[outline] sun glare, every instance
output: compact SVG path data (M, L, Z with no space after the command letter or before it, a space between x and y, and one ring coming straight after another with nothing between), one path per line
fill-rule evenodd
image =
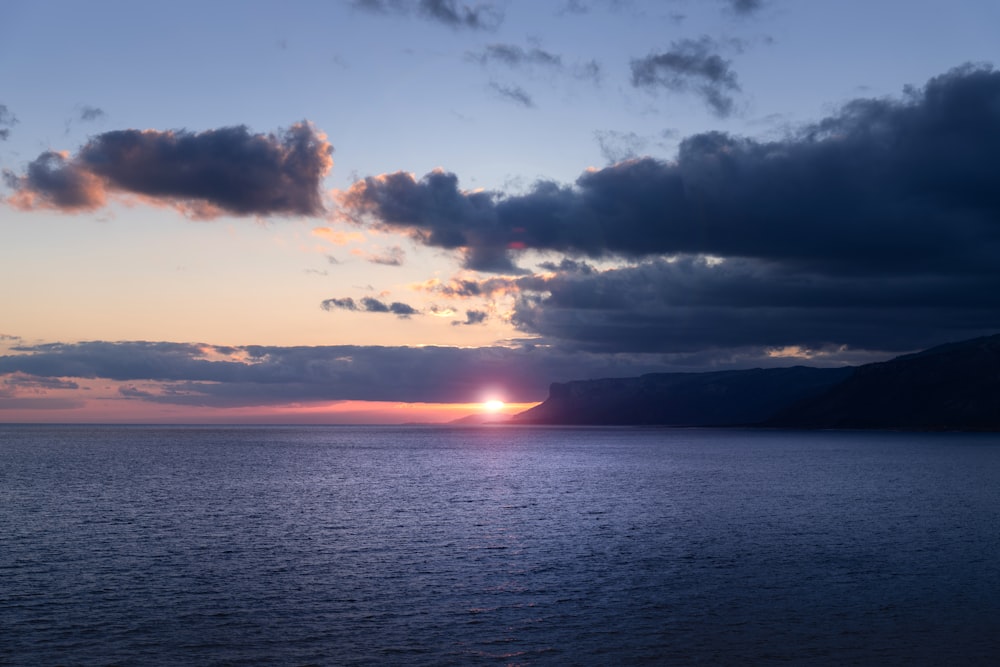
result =
M497 412L503 409L505 406L504 402L499 400L488 400L483 403L483 407L486 411L493 412Z

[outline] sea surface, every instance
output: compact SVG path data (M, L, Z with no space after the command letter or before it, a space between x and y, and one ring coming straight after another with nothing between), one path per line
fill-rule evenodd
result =
M700 665L741 664L930 665L1000 664L1000 439L999 435L604 428L7 426L0 426L0 664L19 665Z

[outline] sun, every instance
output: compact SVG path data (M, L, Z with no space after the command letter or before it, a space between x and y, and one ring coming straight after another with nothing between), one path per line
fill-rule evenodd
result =
M505 403L502 401L494 399L485 401L482 405L483 409L489 412L497 412L501 410L505 407Z

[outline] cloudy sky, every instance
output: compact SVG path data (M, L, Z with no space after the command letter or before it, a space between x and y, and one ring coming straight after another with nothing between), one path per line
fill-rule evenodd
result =
M861 363L1000 330L1000 45L1000 4L992 1L794 0L344 0L337 2L11 2L0 9L0 421L380 422L442 421L476 411L485 399L504 400L511 412L544 398L551 382L652 372Z

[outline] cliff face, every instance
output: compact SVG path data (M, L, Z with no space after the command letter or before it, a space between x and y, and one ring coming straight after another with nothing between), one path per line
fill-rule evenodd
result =
M787 428L834 428L1000 430L1000 335L946 345L883 362L853 368L821 369L802 367L721 372L650 374L636 378L592 380L553 384L547 401L515 417L513 422L538 424L714 426L756 425Z
M855 373L823 394L788 407L766 423L770 426L812 428L889 428L912 429L1000 430L1000 335L932 348L920 353L859 367Z
M626 425L725 426L753 424L767 419L796 400L817 395L850 375L853 368L820 369L801 367L718 372L649 374L636 378L591 380L552 384L548 400L517 416L515 421L519 423L600 425Z

